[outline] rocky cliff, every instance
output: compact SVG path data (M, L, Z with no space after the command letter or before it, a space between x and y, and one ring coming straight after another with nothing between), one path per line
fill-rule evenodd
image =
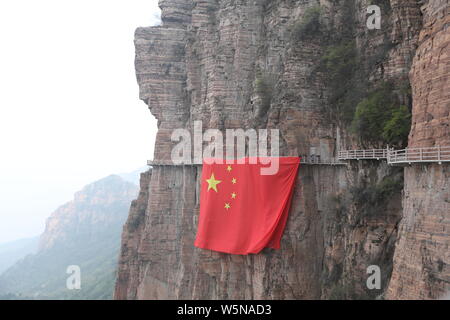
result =
M450 289L450 165L416 165L405 168L405 185L403 201L404 209L394 259L394 269L387 296L392 299L406 298L425 299L437 299ZM450 8L449 1L430 1L422 7L424 25L421 31L417 50L413 63L410 75L413 92L413 109L412 128L409 138L409 147L450 146L450 33L448 29L450 24Z
M375 128L355 135L364 110L377 105L377 90L384 90L382 97L392 96L392 108L392 113L411 108L410 71L414 97L413 120L421 118L423 102L436 101L429 108L437 129L448 120L448 63L448 52L445 48L445 20L448 3L444 1L382 0L322 1L161 0L162 26L137 29L135 36L137 78L140 88L140 97L159 121L154 160L169 160L174 143L170 139L173 130L179 128L193 129L193 121L201 120L204 128L275 128L281 131L281 155L313 155L325 162L336 157L337 150L356 147L385 145ZM449 233L442 221L449 218L448 198L445 194L445 167L436 167L435 183L425 186L411 175L418 168L406 169L406 191L402 202L404 169L389 167L382 161L350 162L348 166L306 165L300 169L290 214L280 251L266 250L255 256L234 256L197 249L193 245L197 224L201 167L191 166L154 167L151 174L142 176L140 196L133 206L122 239L122 249L115 295L116 299L261 299L374 298L383 295L389 286L388 297L435 297L448 283L448 249ZM410 280L420 268L421 258L429 249L436 282L420 289L420 295L410 285ZM425 229L418 233L419 221L407 222L415 205L408 202L408 189L427 188L419 209L423 216L432 211ZM366 26L366 7L375 3L382 9L382 29L370 31ZM376 264L382 269L382 289L369 291L366 286L366 268ZM425 70L435 82L435 90L422 77L422 61L434 65L435 71ZM440 39L441 44L428 54L430 37ZM386 132L386 136L398 138L405 129ZM422 235L431 230L436 236L427 243ZM424 96L421 103L416 99L425 91L436 100ZM420 126L418 120L411 133L411 141ZM431 26L433 19L440 19L441 28ZM415 253L414 261L407 260L411 257L401 246ZM440 210L434 210L432 202L438 197ZM426 55L436 59L439 51L443 59L430 62ZM404 278L402 269L414 268Z

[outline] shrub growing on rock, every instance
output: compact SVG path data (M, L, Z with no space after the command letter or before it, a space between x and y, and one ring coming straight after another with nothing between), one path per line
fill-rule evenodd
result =
M399 106L397 100L394 96L391 84L386 83L378 89L372 92L363 100L357 105L352 124L353 131L362 141L366 141L374 143L378 143L389 144L395 146L403 146L406 144L410 128L411 115L409 109L405 106Z
M320 31L320 18L321 10L320 6L316 6L307 8L301 20L295 24L292 29L292 33L294 41L302 41L308 39L317 35Z

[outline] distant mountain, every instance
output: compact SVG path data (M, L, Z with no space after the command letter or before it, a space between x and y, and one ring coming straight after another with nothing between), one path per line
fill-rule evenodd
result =
M139 186L140 176L141 173L147 171L148 169L148 167L142 167L138 169L128 173L122 173L117 175L121 177L121 178L138 186Z
M126 181L117 175L112 175L88 185L76 193L73 200L60 207L48 218L45 231L40 238L38 252L24 258L0 275L0 297L28 299L108 299L112 298L122 227L126 219L131 202L137 195L138 189L136 185ZM81 290L67 290L66 281L69 276L66 272L69 265L78 265L81 270Z
M29 254L35 253L38 250L39 236L35 236L37 237L22 239L2 244L0 244L0 274L10 267L19 260Z

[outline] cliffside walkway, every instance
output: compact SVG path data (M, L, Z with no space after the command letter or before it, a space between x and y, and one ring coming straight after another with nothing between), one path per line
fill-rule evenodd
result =
M383 149L361 150L343 150L338 153L338 161L359 160L379 160L386 159L389 165L402 165L416 163L437 163L441 164L445 162L450 162L450 146L439 146L435 147L409 148L400 150L388 149L390 148Z
M320 156L316 155L307 155L309 156L304 155L306 156L301 156L301 162L299 162L303 165L311 165L334 166L345 166L348 164L347 163L333 160L329 161L325 161L321 160ZM146 165L153 166L200 166L203 164L201 163L191 163L175 164L170 160L158 160L154 161L152 160L148 160Z
M409 148L399 150L389 149L349 150L343 150L338 152L337 160L332 160L322 161L319 155L301 155L301 165L341 166L347 166L347 161L354 160L386 160L389 165L409 165L415 163L436 163L441 164L450 162L450 146L439 146L435 147ZM197 163L175 164L170 160L159 160L155 161L149 160L146 162L150 166L201 166L203 163Z

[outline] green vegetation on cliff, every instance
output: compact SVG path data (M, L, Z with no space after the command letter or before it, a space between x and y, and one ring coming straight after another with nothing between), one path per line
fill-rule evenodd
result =
M376 185L366 184L368 185L362 184L356 187L354 187L350 190L354 204L359 208L359 212L361 212L361 217L373 217L385 212L388 201L395 195L400 195L403 188L403 175L401 171L386 177Z
M410 129L411 115L409 109L405 106L400 106L392 90L392 84L386 83L379 88L373 91L363 100L357 105L352 122L352 128L355 134L363 141L371 142L375 143L380 141L386 144L398 146L405 146Z
M368 49L360 43L356 43L357 35L354 6L350 5L349 1L343 4L341 18L344 23L339 29L329 28L327 35L322 41L323 53L317 69L323 77L329 93L328 100L329 110L324 110L332 122L345 126L351 126L352 131L359 140L362 146L383 146L387 144L402 147L406 145L410 127L411 116L409 108L411 92L403 85L393 82L386 82L372 79L375 71L383 69L382 63L386 60L388 52L395 46L386 36L382 44L373 45ZM309 14L305 14L304 19L297 29L320 30L320 9L314 9ZM385 0L376 3L384 6L386 11L391 10Z
M379 139L381 136L383 128L383 123L385 123L389 115L388 110L391 108L390 103L382 91L379 91L365 99L357 105L353 120L352 126L355 133L359 135L361 139L370 141L374 139Z
M270 74L262 72L261 70L257 70L256 74L255 87L255 92L261 100L261 107L258 111L256 116L261 117L265 115L270 107L273 97L273 93L275 82L274 76Z
M354 77L357 70L357 54L356 45L354 40L349 41L340 43L336 45L329 46L322 57L321 62L321 70L326 76L327 80L327 84L330 90L329 102L332 106L337 119L345 122L349 122L353 116L355 107L354 107L360 97L358 87Z
M404 106L401 106L392 110L392 111L388 120L384 123L383 132L382 136L385 141L391 145L404 147L407 145L407 141L411 126L411 113L408 107Z
M321 7L317 5L304 10L305 12L302 17L302 19L298 21L292 26L291 31L292 37L294 41L301 41L309 39L317 36L320 32L320 27L321 27L320 23Z

